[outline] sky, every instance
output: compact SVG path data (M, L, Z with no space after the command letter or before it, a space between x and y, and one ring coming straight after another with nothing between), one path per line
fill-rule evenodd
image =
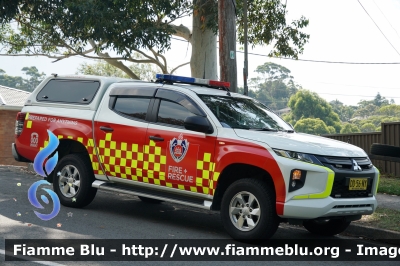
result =
M389 100L393 99L398 105L400 102L400 0L287 0L287 22L304 16L310 20L309 26L303 31L311 35L309 41L305 46L303 54L299 55L299 60L294 60L271 58L265 56L270 52L270 48L266 46L249 47L249 78L256 77L255 68L267 62L273 62L284 66L290 70L296 82L304 88L317 93L327 101L338 100L347 105L356 105L361 100L372 100L378 92ZM72 74L76 73L78 66L84 62L92 63L96 61L77 57L66 59L53 63L54 59L43 57L0 56L0 66L8 75L17 76L22 76L21 69L26 66L35 66L47 75L52 73L65 74ZM173 39L171 49L166 54L169 66L174 67L190 60L191 48L186 42ZM237 53L238 86L243 86L243 65L244 57L243 53ZM175 74L190 76L190 67L186 66L178 70ZM300 61L303 60L357 63L375 63L373 64L344 64L321 62ZM183 18L176 23L190 26L192 18Z

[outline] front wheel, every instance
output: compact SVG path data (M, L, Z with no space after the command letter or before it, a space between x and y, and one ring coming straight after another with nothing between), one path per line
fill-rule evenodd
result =
M226 230L232 238L247 241L252 241L270 238L277 230L279 223L279 218L276 213L275 197L274 188L259 180L255 179L243 179L235 182L229 186L223 196L221 204L221 216L222 222Z
M86 155L82 154L69 154L62 158L57 165L54 171L53 188L60 200L61 204L65 206L78 208L83 207L91 203L95 196L98 189L91 187L94 180L94 175L90 161Z
M344 219L328 219L324 220L311 220L305 221L303 222L303 226L311 233L324 236L332 236L340 233L346 230L348 226L349 226L351 222Z

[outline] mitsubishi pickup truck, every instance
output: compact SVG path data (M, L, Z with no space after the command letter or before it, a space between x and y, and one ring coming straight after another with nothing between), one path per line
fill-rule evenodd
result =
M169 202L210 210L220 211L222 224L232 238L245 240L269 239L276 231L280 222L302 224L311 233L322 235L335 235L345 230L351 222L374 212L377 206L376 194L379 180L379 172L362 149L350 144L313 135L298 133L292 127L259 101L243 95L228 91L229 83L225 82L163 74L157 74L157 82L147 82L96 76L59 76L55 74L46 78L31 94L16 119L15 141L12 145L13 155L17 161L33 162L38 153L56 139L59 143L56 150L48 159L58 156L54 171L45 175L45 179L53 185L62 205L79 208L90 204L99 190L136 195L143 201L156 203ZM44 162L40 170L46 170Z

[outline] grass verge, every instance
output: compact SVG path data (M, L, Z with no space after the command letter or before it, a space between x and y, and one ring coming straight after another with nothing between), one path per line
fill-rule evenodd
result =
M378 188L378 193L384 193L392 195L396 195L400 196L400 178L390 177L381 176Z
M400 211L393 210L385 208L380 208L378 207L376 211L371 215L364 215L361 220L355 221L355 223L364 225L372 227L400 232Z

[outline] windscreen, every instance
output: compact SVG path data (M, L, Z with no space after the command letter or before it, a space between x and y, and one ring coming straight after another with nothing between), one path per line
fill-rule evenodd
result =
M237 98L228 96L210 95L199 95L199 96L211 110L220 122L223 127L237 128L241 129L258 130L285 131L294 131L287 123L261 103L253 99L245 98Z

